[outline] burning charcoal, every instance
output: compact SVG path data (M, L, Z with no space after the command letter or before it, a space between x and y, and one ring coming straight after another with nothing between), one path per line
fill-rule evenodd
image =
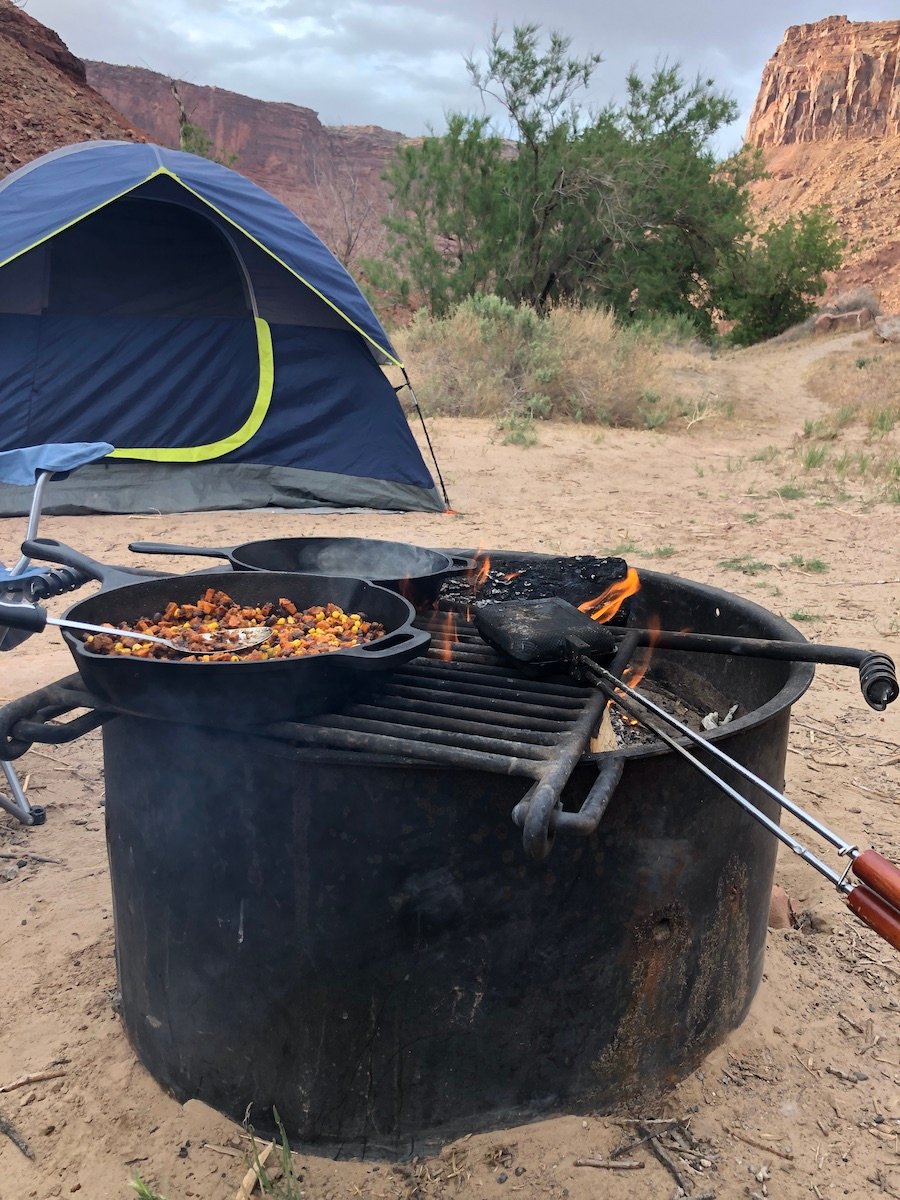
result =
M628 565L623 558L608 556L563 556L523 562L521 556L502 556L493 555L483 560L483 570L464 577L450 578L443 586L441 600L456 607L468 607L476 601L534 600L558 597L578 606L599 596L614 584L624 583L628 574ZM608 623L616 625L626 624L628 612L627 599Z

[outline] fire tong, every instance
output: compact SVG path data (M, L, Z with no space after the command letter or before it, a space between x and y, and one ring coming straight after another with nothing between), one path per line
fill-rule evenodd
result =
M643 646L812 661L827 661L859 668L861 689L868 704L879 712L899 697L894 662L886 655L837 647L824 647L763 640L630 629L619 640L611 630L559 598L487 606L476 611L476 622L485 639L512 660L529 667L566 666L575 677L597 686L634 720L645 726L790 849L837 887L854 913L894 947L900 950L900 869L872 849L860 851L754 773L620 678L635 648ZM656 722L648 719L647 712L750 783L830 843L850 862L840 875L765 814ZM536 858L546 854L551 813L536 795L513 816L523 827L526 846ZM602 790L605 807L617 779ZM848 880L851 871L860 882L855 885ZM605 659L611 670L595 660Z
M793 801L645 696L587 657L578 659L579 673L598 686L626 713L649 729L671 749L680 755L766 829L833 884L855 914L895 948L900 950L900 869L873 849L861 850L830 829ZM656 722L648 719L647 712L749 782L836 848L838 855L849 859L846 869L839 874L734 788ZM860 882L853 885L847 876L852 872Z

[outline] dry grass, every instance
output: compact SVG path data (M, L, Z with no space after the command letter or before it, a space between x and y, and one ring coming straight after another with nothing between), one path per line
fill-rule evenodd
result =
M861 353L851 354L844 352L831 355L815 364L806 379L812 393L835 409L848 406L863 416L878 409L900 406L900 347L888 344L880 345L873 343L873 348Z
M862 354L837 353L821 360L809 372L807 383L810 391L828 405L828 415L815 422L807 422L799 452L806 469L817 471L823 480L840 489L853 482L861 495L871 499L888 499L900 504L900 347L884 345Z
M709 413L702 401L671 394L672 369L684 358L695 362L710 352L687 347L683 331L671 323L651 327L621 327L609 311L561 305L541 320L528 308L517 309L493 296L476 296L462 303L448 318L437 320L421 312L407 328L396 333L395 344L410 372L425 411L450 416L496 417L511 439L525 441L527 431L536 420L551 419L657 429L676 419L699 420Z

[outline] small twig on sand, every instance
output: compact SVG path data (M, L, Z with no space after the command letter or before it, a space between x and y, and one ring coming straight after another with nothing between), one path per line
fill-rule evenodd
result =
M232 1148L203 1141L199 1148L210 1150L220 1154L238 1158L245 1158L242 1152Z
M14 1126L5 1118L0 1115L0 1133L5 1134L22 1153L30 1159L34 1160L34 1154L27 1142Z
M61 1069L49 1069L23 1076L7 1084L0 1086L0 1093L7 1093L25 1086L36 1083L56 1079L66 1075L66 1071Z
M655 1126L664 1126L669 1127L684 1124L680 1118L609 1118L610 1123L618 1125L644 1126L648 1127Z
M862 1027L858 1024L846 1014L839 1010L837 1015L860 1034L864 1032Z
M651 1137L655 1134L647 1134L649 1135L630 1138L627 1142L613 1149L610 1154L610 1159L618 1159L635 1148L645 1143Z
M645 1163L641 1161L622 1160L618 1161L613 1161L594 1158L579 1158L574 1161L574 1166L579 1167L590 1167L613 1170L633 1170L644 1169Z
M46 759L54 763L58 763L58 759L55 756L31 746L28 752L30 753Z
M248 1200L261 1178L261 1170L274 1148L274 1142L267 1142L255 1155L255 1160L252 1166L247 1171L235 1196L235 1200Z
M793 1161L794 1157L793 1153L781 1150L777 1148L743 1134L728 1126L723 1125L723 1129L731 1136L757 1149L777 1156L788 1161Z
M900 1200L900 1193L892 1188L888 1183L882 1172L879 1168L874 1174L867 1177L868 1181L878 1185L880 1192Z
M679 1168L672 1158L661 1145L656 1135L649 1130L644 1123L637 1127L643 1135L647 1136L650 1149L661 1164L667 1169L686 1196L692 1192L692 1183L687 1177L683 1175Z

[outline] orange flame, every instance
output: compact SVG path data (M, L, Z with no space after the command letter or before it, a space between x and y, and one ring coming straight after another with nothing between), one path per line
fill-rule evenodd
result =
M661 627L659 619L655 617L650 617L647 622L647 628L649 632L648 645L640 648L638 653L623 672L622 679L633 688L637 688L645 676L649 667L652 655L656 642L656 637Z
M440 615L438 637L432 641L432 646L437 656L444 661L452 661L452 647L457 638L457 626L454 613L448 610Z
M491 565L491 561L488 555L478 551L475 556L477 566L470 574L471 583L473 590L476 594L481 588L485 582L489 573Z
M629 566L624 580L613 583L594 599L586 601L578 606L579 610L588 614L594 620L605 623L611 620L616 614L624 601L639 590L640 582L637 571Z

